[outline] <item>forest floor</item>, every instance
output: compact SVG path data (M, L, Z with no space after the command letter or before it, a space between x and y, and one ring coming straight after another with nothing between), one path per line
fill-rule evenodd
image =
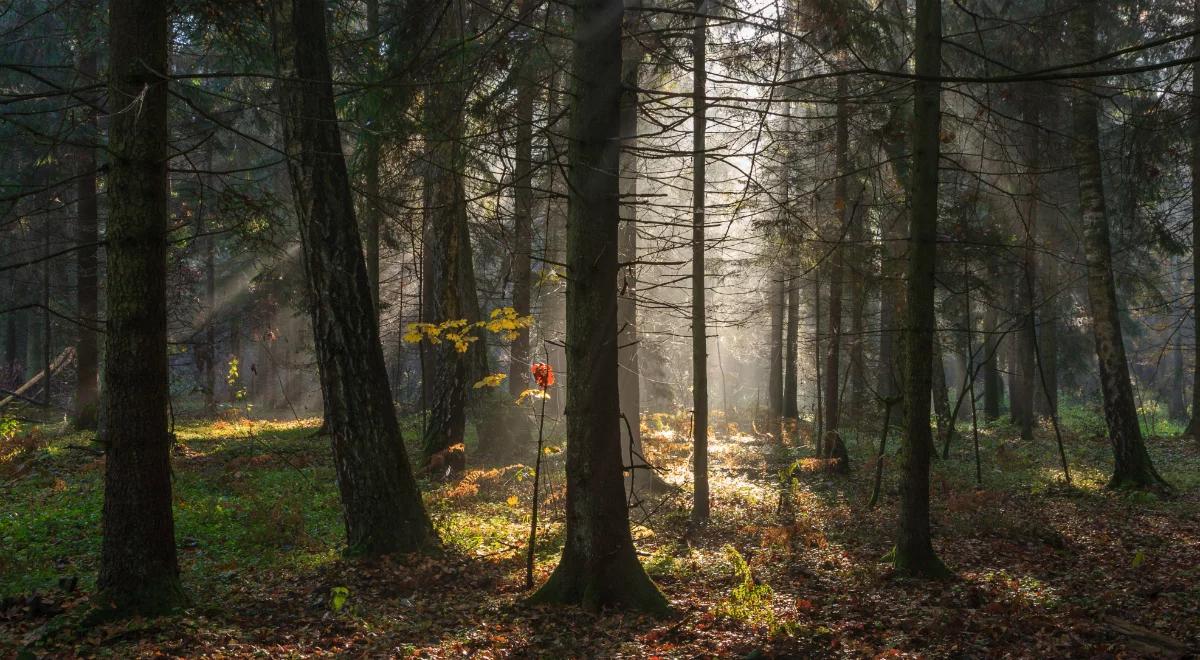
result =
M631 510L642 562L674 605L675 616L658 620L619 611L595 616L570 608L525 606L524 566L531 484L525 465L473 467L455 483L425 483L427 504L446 547L443 555L366 561L341 558L343 533L327 440L312 437L318 421L180 420L174 459L176 525L182 575L193 605L178 615L88 627L80 625L96 570L104 462L83 436L52 425L23 431L0 449L0 656L219 657L269 656L568 657L1178 657L1200 650L1200 450L1189 438L1153 437L1149 447L1161 471L1180 491L1173 501L1103 490L1111 455L1090 414L1070 423L1066 439L1074 486L1064 485L1051 430L1041 428L1034 443L1021 443L1004 423L980 429L983 488L977 488L969 425L961 428L948 461L935 461L932 488L935 546L958 578L933 584L895 578L887 558L892 544L895 514L894 452L888 449L880 505L868 508L878 432L846 433L854 468L848 478L826 472L801 433L785 443L720 422L713 440L713 519L705 529L688 532L687 418L655 414L643 420L648 455L678 487ZM554 566L562 544L563 490L561 438L551 435L536 575L539 584Z

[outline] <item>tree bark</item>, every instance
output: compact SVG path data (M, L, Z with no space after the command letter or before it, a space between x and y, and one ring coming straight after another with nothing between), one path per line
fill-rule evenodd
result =
M1200 443L1200 61L1193 64L1193 88L1190 104L1191 119L1189 124L1190 134L1190 171L1192 186L1192 282L1193 352L1194 356L1191 417L1186 431L1196 442ZM1192 47L1193 55L1200 55L1200 35L1193 38ZM1193 13L1194 21L1200 21L1200 0L1195 0Z
M110 127L109 218L107 227L108 307L105 341L106 462L100 565L95 601L99 609L119 613L151 614L175 609L186 601L179 578L174 534L170 456L171 437L168 428L169 382L166 299L168 191L168 96L167 92L169 25L167 5L156 0L111 0L109 4L109 96L111 107L124 109L113 114Z
M531 269L533 197L532 176L533 169L532 156L535 87L537 83L535 68L531 60L533 36L527 27L520 27L526 44L517 67L515 113L516 128L515 165L513 178L514 196L513 244L510 268L512 283L512 302L514 310L522 317L531 313L532 273ZM511 343L508 376L508 392L515 398L529 386L530 348L529 332L520 332ZM518 12L522 25L528 25L534 8L538 3L534 0L522 0Z
M80 325L76 357L77 372L72 423L76 429L96 429L99 400L99 335L92 329L98 322L98 245L99 240L97 186L95 148L89 145L77 148L77 178L76 270L77 274L76 303ZM79 73L83 82L90 83L98 79L97 53L89 49L80 58ZM99 139L95 108L89 108L84 111L84 141L91 143Z
M940 84L930 79L940 76L941 16L940 0L916 0L915 73L926 78L914 82L913 175L905 330L904 413L901 458L899 522L894 564L898 573L922 578L943 578L950 573L934 552L931 541L929 502L929 469L932 441L929 417L933 344L936 323L934 301L936 263L940 114Z
M363 160L365 173L364 196L365 261L373 306L378 318L380 302L380 237L381 215L379 203L380 193L380 134L373 121L378 117L369 117L363 128ZM379 18L379 0L366 0L367 42L372 50L369 61L372 70L377 69L380 27Z
M428 162L425 167L426 213L422 312L427 323L462 320L473 323L480 319L464 185L466 154L464 139L468 90L464 78L468 73L460 64L460 56L456 55L443 62L426 91L425 113ZM430 408L422 441L423 459L427 463L436 455L464 441L467 403L471 384L487 374L486 340L482 337L461 353L448 341L426 347L426 369L423 374ZM452 9L442 20L439 37L441 44L459 44L464 18ZM456 452L452 470L461 472L465 465L462 452ZM486 446L481 438L480 450L491 452L499 448Z
M799 418L798 399L798 359L800 299L798 269L793 265L788 269L787 298L787 314L782 417L789 419Z
M531 598L532 602L580 604L593 611L610 605L665 614L668 604L638 562L631 537L621 469L616 334L619 206L619 108L621 93L622 0L581 0L575 4L574 52L572 59L573 101L569 150L569 186L567 325L567 439L566 539L561 560L546 584Z
M640 433L641 385L639 356L638 295L638 186L639 172L637 151L639 144L638 134L640 70L645 51L636 35L644 24L642 12L626 12L622 54L622 72L623 90L620 109L620 130L622 150L620 160L621 225L619 231L619 260L617 325L618 331L618 386L621 412L625 420L621 428L621 456L626 476L627 494L637 491L665 491L668 485L651 467L644 458Z
M770 334L767 341L768 349L768 391L767 402L769 427L773 429L778 425L783 413L784 374L783 370L784 356L784 343L783 336L785 321L787 292L784 282L785 273L781 269L776 273L772 273L767 302L769 318L768 326Z
M845 276L845 252L843 243L850 211L848 206L849 148L847 89L846 76L839 76L837 83L838 100L836 106L835 129L835 149L834 232L831 238L833 242L829 276L828 333L824 374L824 389L825 433L838 431L840 411L840 370L842 335L842 293Z
M273 17L274 41L284 140L299 227L320 377L350 553L376 555L426 549L437 542L410 468L392 401L375 312L354 211L353 196L340 140L331 81L323 2L319 0L276 0Z
M1156 472L1142 438L1124 346L1112 260L1102 169L1097 98L1092 80L1084 79L1079 82L1072 107L1072 120L1079 185L1080 209L1083 217L1088 296L1091 309L1092 330L1099 366L1099 377L1104 400L1105 416L1115 460L1113 475L1109 483L1109 488L1170 489ZM1096 53L1095 7L1085 5L1073 12L1071 30L1077 54L1086 60Z
M989 421L999 420L1000 412L1000 405L1003 394L999 368L997 363L1000 343L998 315L998 311L993 301L989 299L985 301L986 307L984 314L984 346L982 354L983 365L982 372L984 388L983 398L984 418Z
M692 39L693 69L693 143L692 306L693 436L693 480L694 484L692 521L698 523L707 521L709 513L708 456L708 394L706 329L705 232L706 212L705 203L706 167L706 71L707 23L704 13L709 9L705 0L697 0Z

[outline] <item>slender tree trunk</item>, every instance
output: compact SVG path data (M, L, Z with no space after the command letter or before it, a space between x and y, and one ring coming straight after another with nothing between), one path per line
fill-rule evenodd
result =
M768 295L769 335L767 343L768 347L768 425L772 430L776 428L783 413L784 369L784 344L783 337L786 307L786 287L784 283L784 274L781 269L779 273L773 273Z
M706 165L706 68L707 22L704 14L709 7L705 0L697 0L692 42L694 76L693 83L693 154L692 296L693 438L693 472L694 490L692 520L697 523L706 521L709 516L708 455L708 391L705 292L705 233L706 211L705 205Z
M1050 312L1041 316L1038 323L1038 350L1041 374L1045 379L1040 378L1036 381L1038 393L1035 398L1035 408L1041 416L1053 418L1057 413L1058 385L1057 353L1058 349L1058 324L1057 315L1060 308L1056 299L1049 291L1051 287L1057 286L1058 278L1058 266L1054 255L1046 255L1042 273L1043 281L1047 283L1044 308Z
M865 265L869 261L869 256L864 248L866 238L865 211L861 205L857 205L852 211L851 224L849 233L852 244L851 250L853 265L848 271L851 312L851 337L849 347L849 379L851 396L849 406L854 415L860 415L868 410L867 405L869 394L867 386L864 339L866 334L865 319L866 298ZM862 199L864 191L862 186L857 186L857 198Z
M789 419L795 419L799 418L798 401L798 352L800 303L798 269L793 265L788 270L787 298L786 351L784 370L784 382L782 412L783 417Z
M838 431L840 410L840 370L842 335L841 331L842 315L842 293L845 276L845 250L842 244L850 211L848 207L848 190L849 164L847 84L845 76L839 76L837 84L838 101L836 107L835 130L835 149L834 232L831 238L834 242L829 272L828 334L824 375L824 385L825 433Z
M940 76L941 14L940 0L916 0L915 44L916 73L927 78L914 82L913 175L905 331L904 413L900 483L900 508L895 563L898 573L919 577L939 578L949 575L948 570L934 552L931 541L929 502L929 468L932 445L930 424L931 360L936 323L934 301L936 258L940 113L940 83L927 79Z
M574 5L576 26L572 61L573 99L569 151L570 200L568 230L567 370L572 375L567 385L566 539L561 560L546 584L530 599L534 602L580 604L593 611L609 605L660 613L668 611L668 603L639 564L632 541L622 478L616 336L619 206L619 108L621 93L622 0L581 0Z
M455 54L444 63L427 89L425 111L429 160L426 172L426 220L424 250L423 305L424 321L430 323L464 320L471 323L479 320L480 314L476 292L471 241L467 215L464 173L466 162L464 139L468 89L463 78L468 75L460 63L460 55ZM467 403L471 385L486 374L486 340L482 337L460 353L450 341L426 347L427 369L425 376L430 409L422 442L424 461L464 441ZM441 44L458 44L462 36L463 15L452 9L443 19L440 29ZM465 465L460 451L450 469L461 472ZM497 449L481 445L482 452Z
M427 516L408 461L392 401L375 312L354 211L353 197L337 124L325 27L324 4L321 0L275 0L273 22L283 134L298 221L320 377L350 552L373 555L420 550L436 544L436 535Z
M644 458L640 433L641 375L639 358L638 291L638 188L639 172L637 151L639 144L638 132L640 71L645 50L635 34L644 23L641 12L626 12L622 54L622 72L623 90L620 109L620 130L622 149L620 160L621 224L619 230L619 260L617 325L618 331L618 386L621 412L625 421L621 429L621 452L628 494L634 490L663 491L668 485L649 465Z
M112 114L110 127L109 216L107 227L108 295L105 384L106 430L105 479L100 567L95 600L99 608L120 613L154 613L173 609L185 601L179 578L174 533L168 421L169 389L166 298L168 190L167 167L168 155L167 92L169 25L167 5L156 0L109 0L109 100L112 107L126 109Z
M1109 484L1111 488L1170 489L1155 470L1142 438L1123 340L1112 259L1103 181L1099 131L1098 104L1093 81L1086 79L1079 81L1072 109L1072 118L1079 183L1080 204L1084 228L1084 250L1087 263L1087 288L1091 311L1093 336L1097 353L1106 420L1115 459L1114 472ZM1085 61L1094 56L1096 49L1095 7L1085 4L1074 12L1071 29L1078 55Z
M521 54L522 59L517 69L515 115L516 127L515 166L513 179L514 193L513 247L510 265L512 284L512 302L514 310L522 316L530 314L532 285L531 259L532 255L532 219L533 213L532 158L534 103L537 82L531 56L532 47L526 47ZM530 348L530 333L522 332L511 342L508 375L509 394L516 397L529 385ZM537 1L533 0L522 0L518 13L523 24L528 24ZM520 27L529 43L534 39L526 27Z
M98 211L95 149L91 145L79 147L77 157L77 186L76 265L77 277L76 300L80 324L76 358L77 369L72 425L79 429L96 429L99 400L99 335L92 329L98 322ZM95 51L88 51L80 59L80 76L85 83L92 83L98 78L97 59ZM95 109L86 109L84 121L84 140L91 142L98 140Z
M931 374L933 405L935 415L938 439L939 443L945 444L948 438L952 433L952 415L949 400L949 393L945 376L945 367L944 352L941 345L940 333L935 331L932 343L932 349Z
M365 237L365 260L373 307L378 318L380 303L380 237L381 215L379 202L380 196L380 134L374 121L378 117L369 117L363 128L363 164L365 172L364 190L365 198L363 205ZM377 69L380 27L379 16L379 0L366 0L367 40L371 48L370 65L373 71Z
M1033 94L1034 87L1030 86L1025 92L1023 115L1025 126L1026 201L1021 225L1024 241L1019 277L1015 280L1016 300L1015 312L1020 315L1015 341L1014 362L1017 387L1012 388L1012 409L1023 440L1032 440L1035 420L1034 399L1038 377L1036 361L1037 322L1035 293L1037 288L1036 275L1037 271L1035 241L1038 231L1039 200L1040 134L1041 118L1037 99Z
M547 100L548 114L551 119L547 139L549 154L546 165L548 195L546 210L545 267L559 274L565 274L566 251L567 185L565 173L566 141L563 137L567 130L563 105L565 94L560 88L565 85L566 71L553 76ZM570 376L565 373L565 288L561 277L543 278L549 288L543 293L541 331L545 341L548 362L559 376L560 390L564 392ZM564 412L564 399L560 397L549 401L552 414L559 418Z
M998 311L992 300L987 300L984 315L984 348L981 356L984 361L982 372L984 388L983 398L984 418L990 421L999 420L1000 412L1000 402L1003 396L1000 372L997 364L1000 340L999 332Z
M1190 159L1192 210L1192 281L1193 353L1194 359L1191 416L1186 432L1198 443L1200 443L1200 61L1193 64L1193 88L1190 103L1191 118L1189 123L1191 148ZM1192 49L1194 55L1200 55L1200 35L1193 38ZM1200 0L1195 0L1193 13L1194 21L1200 21Z

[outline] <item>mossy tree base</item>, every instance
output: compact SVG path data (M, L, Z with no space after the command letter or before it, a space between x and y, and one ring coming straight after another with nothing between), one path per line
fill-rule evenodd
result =
M530 604L559 604L578 605L589 611L597 612L606 607L617 607L623 610L632 610L659 616L669 615L672 611L665 597L645 572L632 553L621 553L622 558L587 561L576 554L565 555L549 580L528 599Z
M930 580L949 580L956 576L940 559L931 549L918 551L910 550L903 550L897 546L895 552L894 567L897 575L903 577Z
M95 625L136 616L151 617L175 614L189 605L190 601L178 577L171 576L155 580L147 580L135 588L114 588L101 590L92 596L90 609L84 619L85 625Z

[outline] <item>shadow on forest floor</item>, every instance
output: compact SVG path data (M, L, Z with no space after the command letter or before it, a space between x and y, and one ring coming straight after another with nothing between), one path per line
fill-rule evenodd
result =
M931 657L1169 655L1200 647L1200 454L1190 438L1153 438L1149 446L1164 475L1179 488L1180 498L1169 501L1104 491L1109 446L1085 432L1066 438L1075 487L1063 486L1050 430L1022 445L1008 426L992 424L980 432L983 487L977 489L969 434L956 439L948 461L936 461L931 485L936 548L959 579L931 584L895 579L885 558L892 544L895 512L894 451L886 453L881 505L868 509L877 432L844 432L854 465L848 478L823 471L803 430L785 443L720 422L712 438L713 520L699 532L690 531L687 414L645 416L646 455L678 489L646 500L631 512L644 565L671 600L678 614L662 621L617 611L598 618L569 608L524 607L523 569L531 485L526 465L475 466L456 483L425 483L427 503L446 546L443 556L351 561L340 557L342 528L327 441L311 437L318 422L184 422L177 430L175 506L182 572L194 606L179 615L79 630L73 623L84 606L96 569L103 462L83 437L50 425L0 453L0 649L26 647L35 654L137 656L415 655L428 657L785 655L870 657L918 654ZM561 438L551 437L537 566L538 582L548 577L562 544L563 488ZM335 612L331 602L335 590L346 597ZM795 461L794 479L779 477Z

